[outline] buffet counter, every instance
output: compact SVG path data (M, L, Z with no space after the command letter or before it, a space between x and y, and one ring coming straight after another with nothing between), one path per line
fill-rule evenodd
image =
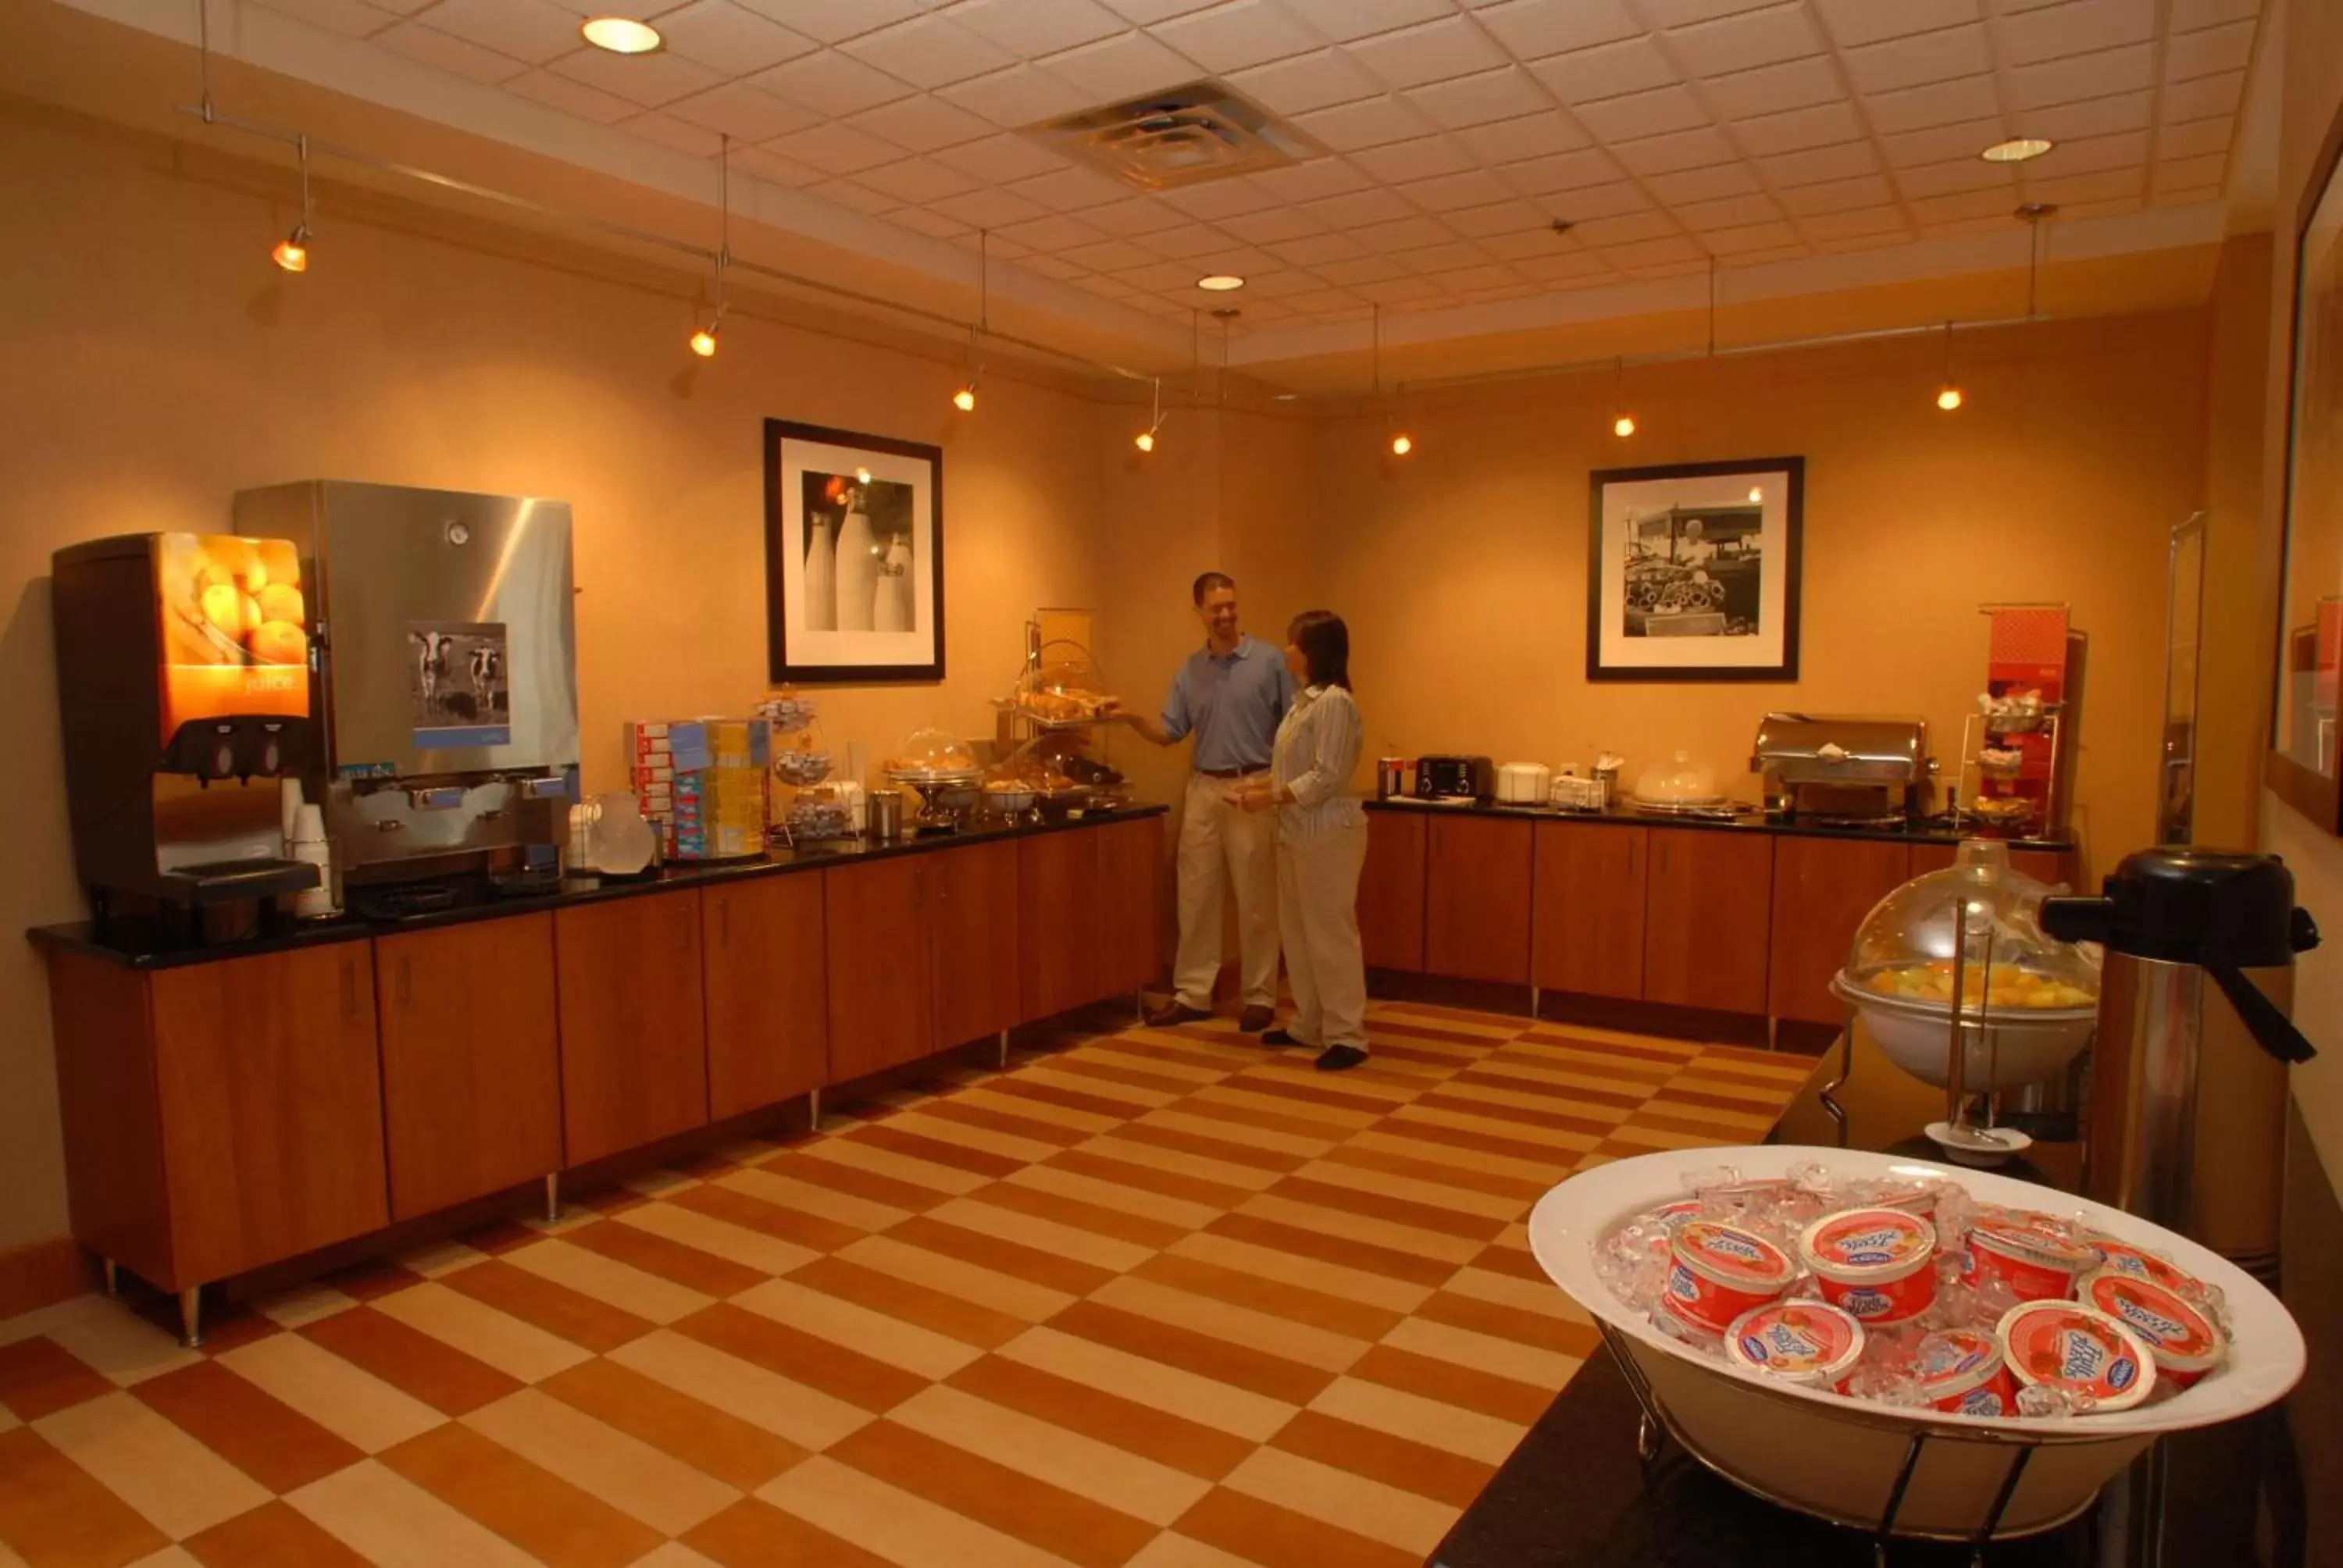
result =
M1163 809L1141 807L1071 820L878 845L829 846L737 862L689 866L587 891L503 900L479 889L452 908L397 920L345 920L211 947L156 946L68 925L29 932L47 966L74 1233L83 1247L180 1297L192 1338L200 1286L521 1186L543 1182L550 1203L560 1171L641 1151L711 1126L864 1079L978 1040L1111 997L1132 996L1159 972Z
M1373 819L1358 907L1369 969L1526 988L1534 1012L1547 993L1816 1025L1839 1025L1845 1010L1828 988L1863 918L1881 897L1915 876L1951 865L1959 836L1938 829L1843 829L1772 820L1757 813L1729 819L1651 816L1622 809L1590 814L1542 808L1395 800L1369 802ZM2012 867L2046 883L2078 883L2077 848L2062 840L2012 840Z

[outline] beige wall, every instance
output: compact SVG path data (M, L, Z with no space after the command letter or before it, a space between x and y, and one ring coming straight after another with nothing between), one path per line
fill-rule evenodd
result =
M1628 442L1611 436L1611 378L1512 385L1410 412L1416 453L1403 462L1387 457L1379 414L1327 422L1317 429L1314 467L1324 597L1361 631L1354 665L1373 745L1407 754L1459 749L1553 763L1587 760L1606 747L1628 758L1626 778L1683 747L1714 765L1729 791L1755 798L1747 760L1758 719L1770 708L1922 715L1949 770L1986 668L1985 602L2067 600L2090 643L2076 814L2095 865L2149 839L2157 769L2168 531L2203 501L2206 415L2202 311L1962 334L1955 349L1966 406L1950 417L1933 407L1942 367L1940 345L1906 340L1681 365L1630 374L1629 397L1642 427ZM1584 677L1589 471L1591 467L1794 454L1806 457L1801 678L1795 685L1590 685Z
M2258 796L2269 723L2271 653L2277 623L2274 592L2262 546L2266 529L2263 479L2272 236L2236 236L2224 243L2208 309L2207 486L2207 525L2199 652L2198 759L2193 841L2209 846L2239 847L2256 843Z

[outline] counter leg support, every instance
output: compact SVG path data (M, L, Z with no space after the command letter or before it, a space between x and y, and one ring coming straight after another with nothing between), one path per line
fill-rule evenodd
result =
M177 1294L182 1329L181 1342L184 1348L196 1349L202 1345L201 1321L201 1285L185 1288Z
M1004 1030L999 1032L997 1066L999 1070L1006 1071L1010 1064L1010 1030Z
M545 1217L548 1224L558 1222L560 1217L559 1172L548 1172L544 1179L545 1206Z
M1134 1017L1137 1023L1143 1026L1146 1020L1146 1002L1144 987L1133 989Z
M820 1091L816 1089L809 1091L808 1099L808 1132L819 1132L820 1125Z
M110 1257L102 1258L102 1277L104 1294L109 1298L118 1298L120 1294L118 1273L118 1266L116 1260Z
M1530 988L1529 998L1529 1018L1534 1023L1541 1019L1542 991L1540 987L1534 985Z

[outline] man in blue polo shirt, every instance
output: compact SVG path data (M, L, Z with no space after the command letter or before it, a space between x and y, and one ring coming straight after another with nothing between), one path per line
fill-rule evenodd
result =
M1277 729L1295 693L1282 651L1243 634L1239 628L1236 587L1229 576L1209 571L1196 578L1192 596L1208 640L1180 667L1158 719L1135 711L1121 715L1142 737L1165 747L1193 736L1192 771L1185 795L1177 859L1179 934L1173 1000L1148 1015L1149 1024L1162 1027L1209 1016L1222 957L1222 911L1226 891L1233 886L1239 918L1243 1008L1239 1028L1259 1033L1272 1023L1278 968L1274 813L1248 813L1230 800L1234 782L1267 771Z

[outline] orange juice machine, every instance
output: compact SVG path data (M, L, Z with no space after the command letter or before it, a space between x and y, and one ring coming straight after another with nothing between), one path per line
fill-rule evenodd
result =
M53 619L71 823L77 870L100 920L126 900L196 910L316 887L316 868L289 858L282 832L279 776L297 776L316 764L319 750L312 708L311 625L299 552L291 538L170 532L106 538L71 547L54 555Z

